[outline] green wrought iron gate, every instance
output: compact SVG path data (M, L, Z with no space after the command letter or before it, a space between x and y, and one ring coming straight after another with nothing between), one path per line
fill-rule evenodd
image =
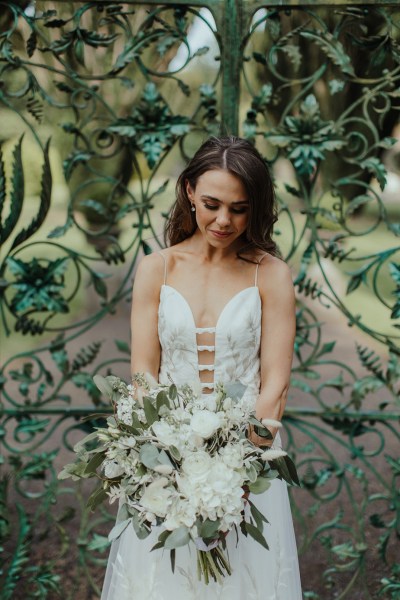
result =
M283 255L291 266L298 295L297 330L292 385L285 422L288 449L297 461L303 487L292 494L305 598L400 598L399 536L400 532L399 451L400 203L399 199L400 13L397 2L344 2L215 0L186 2L38 1L0 1L0 278L2 451L0 488L1 598L98 598L108 550L107 533L114 517L105 511L91 516L84 509L88 489L56 481L57 470L70 459L71 446L109 412L92 381L94 373L111 371L129 376L129 298L137 255L161 248L163 222L173 199L173 182L187 158L207 135L236 132L254 142L272 166L279 200L280 214L276 235Z

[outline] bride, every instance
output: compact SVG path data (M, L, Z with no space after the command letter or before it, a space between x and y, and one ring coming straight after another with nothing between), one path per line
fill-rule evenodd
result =
M284 411L289 383L295 330L295 307L293 287L289 268L279 257L271 235L276 217L273 185L265 162L250 143L238 137L210 138L203 144L177 180L177 197L166 228L168 248L144 258L139 265L134 284L132 307L132 372L148 372L162 383L194 383L207 398L217 382L240 381L247 387L242 401L253 403L257 417L280 420ZM239 544L234 530L227 535L227 546L233 573L220 584L212 581L207 585L198 581L195 549L188 546L177 549L175 574L171 570L169 551L151 550L160 532L155 530L146 540L139 540L131 526L111 546L101 600L298 600L302 598L296 546L286 484L276 478L266 492L253 498L257 508L269 519L264 531L270 550L265 549L251 538L240 535ZM280 448L279 432L274 430L273 448ZM253 433L253 441L266 443Z

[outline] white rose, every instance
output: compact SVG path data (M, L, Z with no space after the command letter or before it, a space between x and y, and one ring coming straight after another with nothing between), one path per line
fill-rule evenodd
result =
M183 460L182 465L182 471L191 482L195 483L202 482L206 481L211 467L212 461L208 453L204 451L200 450L190 454Z
M175 445L176 437L176 433L173 428L164 421L156 421L152 426L152 430L160 442L168 446Z
M200 436L205 439L210 438L217 430L221 425L221 420L220 415L207 410L203 410L194 413L191 419L190 425L194 433Z
M167 478L161 477L148 485L141 499L140 503L144 508L158 516L163 517L167 514L169 508L171 496L171 490L165 487L169 482Z

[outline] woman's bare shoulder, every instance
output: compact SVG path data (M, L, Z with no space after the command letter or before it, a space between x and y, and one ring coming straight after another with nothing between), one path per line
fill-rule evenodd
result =
M183 261L190 260L193 256L193 252L190 243L186 240L171 247L165 248L161 251L161 253L166 262L168 272L174 269L177 264Z
M290 267L280 258L268 254L264 256L259 266L258 280L260 291L271 297L279 296L281 299L283 294L292 297L294 293L292 273Z
M165 263L165 257L158 252L156 252L149 255L143 256L139 262L135 275L134 282L134 288L144 290L147 292L153 291L158 293L161 285L164 281Z

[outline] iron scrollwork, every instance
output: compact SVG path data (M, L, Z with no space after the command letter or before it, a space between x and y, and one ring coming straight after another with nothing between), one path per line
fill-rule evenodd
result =
M400 76L398 8L333 2L330 7L266 4L264 9L252 2L169 3L101 2L20 1L0 3L0 116L2 121L0 167L0 319L7 337L5 359L0 373L2 464L0 487L0 529L3 540L2 598L76 598L99 593L108 549L107 532L114 517L105 511L94 517L84 509L88 489L60 485L55 475L75 442L101 422L109 411L91 378L98 372L128 372L129 344L125 336L132 277L138 255L162 247L162 224L172 202L172 180L203 137L240 124L239 132L259 146L275 173L280 212L276 234L284 257L293 268L298 296L297 329L291 398L284 423L289 449L296 457L303 486L292 498L303 562L305 598L399 598L400 591L399 567L395 547L399 532L398 461L393 450L398 444L400 271L397 214L383 196L388 176L387 157L395 146ZM357 334L351 356L342 357L347 322ZM336 317L337 341L323 324L329 309ZM313 578L316 546L324 578ZM365 308L373 302L377 317ZM224 23L227 6L232 21Z

